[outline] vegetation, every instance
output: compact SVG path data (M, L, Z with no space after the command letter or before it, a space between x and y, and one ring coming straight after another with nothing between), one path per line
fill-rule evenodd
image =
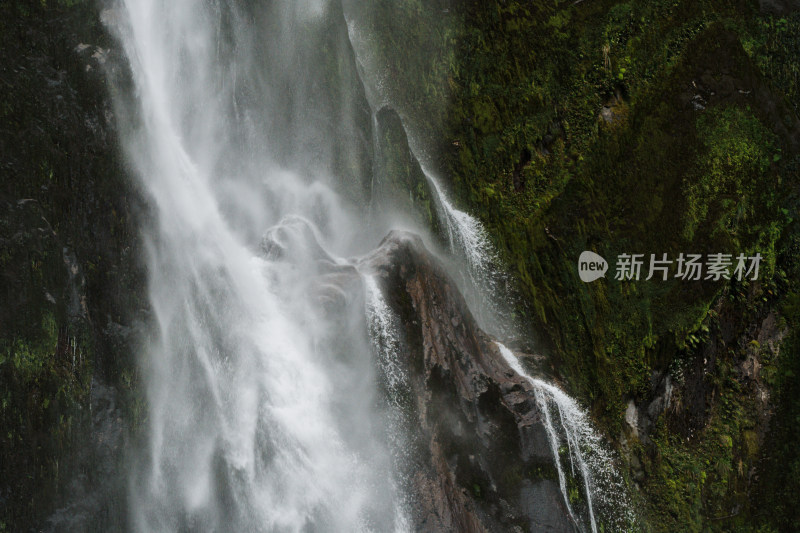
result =
M538 349L549 351L572 390L582 396L607 434L615 437L645 506L645 520L654 531L791 531L800 528L789 494L800 493L793 468L797 466L796 321L791 314L797 288L798 89L800 13L763 13L758 2L650 0L536 3L513 1L468 2L448 11L439 27L395 25L383 47L389 62L412 42L438 43L443 53L398 61L429 61L421 78L402 80L410 96L395 97L404 112L438 133L443 171L464 203L483 220L518 281L523 298L519 312L543 334ZM613 279L613 259L622 253L667 254L674 259L681 253L762 254L759 282L658 280L622 281ZM575 264L582 250L593 250L612 262L608 278L588 285L579 281ZM624 418L629 401L642 413L663 398L665 383L672 387L668 407L642 417L646 426L634 434ZM435 114L444 90L450 98L445 113ZM443 8L437 4L421 16L428 21Z

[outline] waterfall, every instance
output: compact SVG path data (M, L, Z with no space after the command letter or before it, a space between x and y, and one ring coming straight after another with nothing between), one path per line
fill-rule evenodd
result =
M335 3L313 0L255 6L250 3L180 0L123 0L111 20L130 64L134 84L133 105L118 104L125 150L151 206L153 219L141 229L146 246L154 332L140 362L148 407L145 449L134 458L130 478L130 522L136 531L392 531L404 529L405 512L394 481L392 460L375 406L375 381L370 344L363 334L363 308L356 318L341 310L325 314L320 293L334 303L345 298L329 286L313 284L320 275L345 277L349 272L338 258L361 245L357 211L352 208L363 188L358 180L368 154L357 134L360 104L350 50ZM327 83L336 72L343 78L339 84Z
M572 478L581 482L589 528L592 533L598 533L598 521L614 531L626 531L635 523L635 517L628 500L625 483L615 468L612 455L606 448L600 435L593 429L587 413L569 396L557 387L544 381L528 376L516 356L504 344L496 343L501 354L512 369L531 383L537 405L543 415L548 438L557 470L559 483L567 511L576 523L582 524L568 491L567 469L560 450L563 442L567 448L566 454L569 461L569 473Z
M362 278L345 258L364 251L384 228L364 224L370 213L374 141L368 134L373 118L375 92L361 86L353 45L340 3L324 0L255 3L242 0L120 0L113 16L105 17L129 58L133 91L118 90L117 107L126 155L148 201L152 219L143 223L153 330L140 362L148 408L143 450L132 458L129 488L130 526L137 531L409 531L409 494L404 489L407 378L402 370L397 324L374 278ZM572 478L583 480L592 532L598 523L613 524L604 510L613 490L623 491L584 412L561 390L531 379L547 425L566 505L576 522L583 513L567 497L568 478L558 447L566 441ZM477 295L471 302L496 302L502 278L497 256L480 221L454 206L436 178L420 163L431 186L452 254L466 265L465 287ZM512 367L522 373L514 356L502 348ZM363 283L365 301L351 306Z

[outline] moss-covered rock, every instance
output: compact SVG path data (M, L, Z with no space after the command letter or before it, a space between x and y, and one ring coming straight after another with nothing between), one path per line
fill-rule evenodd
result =
M597 420L628 456L652 529L667 531L793 529L791 510L754 495L769 488L757 481L779 459L762 457L765 444L782 437L768 431L774 387L792 390L791 370L780 386L767 375L781 374L790 352L755 349L768 316L780 322L782 303L795 289L798 135L796 92L798 14L762 12L760 3L653 1L638 2L468 2L454 9L456 62L446 68L452 97L442 125L440 152L455 190L489 229L502 256L517 278L524 301L520 312L533 322L572 390L590 404ZM576 261L582 250L593 250L611 260L622 253L663 254L697 253L762 254L759 283L715 281L619 281L611 277L588 285L577 279ZM642 414L652 406L645 431L633 438L625 421L626 408ZM785 412L793 412L792 402L783 397ZM784 447L781 461L794 456Z

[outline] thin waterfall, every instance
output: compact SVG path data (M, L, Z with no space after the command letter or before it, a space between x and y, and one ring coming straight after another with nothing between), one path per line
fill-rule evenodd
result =
M374 277L367 275L364 279L366 290L367 315L370 334L374 347L379 357L379 365L383 374L382 380L387 391L389 401L397 412L398 416L402 416L402 397L408 386L408 377L399 360L401 346L396 327L397 318L388 307Z
M407 374L402 365L401 343L398 333L398 318L388 306L373 275L363 277L366 294L366 316L374 351L378 356L378 363L387 400L389 404L387 428L390 440L396 443L392 450L395 469L401 478L407 464L409 449L405 441L409 430L408 407L404 404L409 395L410 386ZM397 515L396 529L399 533L411 530L410 522L406 511ZM408 497L403 491L398 490L404 510L409 507Z
M592 426L587 413L578 405L576 401L554 385L528 375L513 352L498 341L497 345L503 357L512 369L531 383L537 405L543 414L549 442L558 474L559 483L566 508L576 524L582 523L569 494L566 466L560 450L563 441L566 445L571 477L581 482L589 530L593 533L598 533L598 521L606 528L612 527L614 531L627 531L636 521L628 498L625 483L615 468L613 457L606 447L601 437Z
M496 289L495 271L499 260L490 242L487 232L478 219L463 211L456 209L442 189L441 185L425 167L421 165L424 173L436 195L435 201L440 213L440 217L444 220L451 249L451 253L462 253L466 260L471 281L476 286L488 285L484 288L490 293Z
M421 167L436 196L435 201L439 215L447 230L451 254L464 259L470 285L474 288L483 303L479 308L472 303L480 319L482 311L490 312L489 320L495 322L494 327L501 334L511 334L515 329L514 321L508 310L513 305L508 279L501 267L501 262L485 228L477 218L456 208L449 199L439 182L423 163ZM485 327L490 325L483 320Z

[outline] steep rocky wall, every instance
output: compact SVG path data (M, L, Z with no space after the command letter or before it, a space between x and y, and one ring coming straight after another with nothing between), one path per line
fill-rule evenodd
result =
M798 15L789 4L704 2L599 2L465 2L453 7L464 28L454 39L458 57L448 83L452 92L441 148L452 184L470 210L482 218L523 291L522 312L542 334L539 344L559 363L560 371L627 455L653 528L664 531L797 529L797 512L780 503L775 483L762 477L798 460L788 446L771 444L786 438L789 423L771 418L779 395L786 413L797 412L781 390L793 390L794 343L774 349L793 327L791 304L797 292L798 135L797 100ZM621 253L762 253L766 261L759 283L619 282L609 278L587 286L578 279L576 264L582 250L593 250L611 260ZM625 411L648 427L631 437Z
M24 531L36 525L64 530L82 529L91 520L107 521L108 527L124 522L120 490L110 474L120 457L126 426L133 420L137 401L132 389L136 379L130 354L136 336L130 326L144 315L138 290L143 279L132 216L142 206L135 191L130 190L118 151L104 69L113 63L110 43L101 26L94 2L11 1L0 5L0 228L0 275L3 298L0 322L0 531ZM70 510L52 515L55 508L72 503Z

